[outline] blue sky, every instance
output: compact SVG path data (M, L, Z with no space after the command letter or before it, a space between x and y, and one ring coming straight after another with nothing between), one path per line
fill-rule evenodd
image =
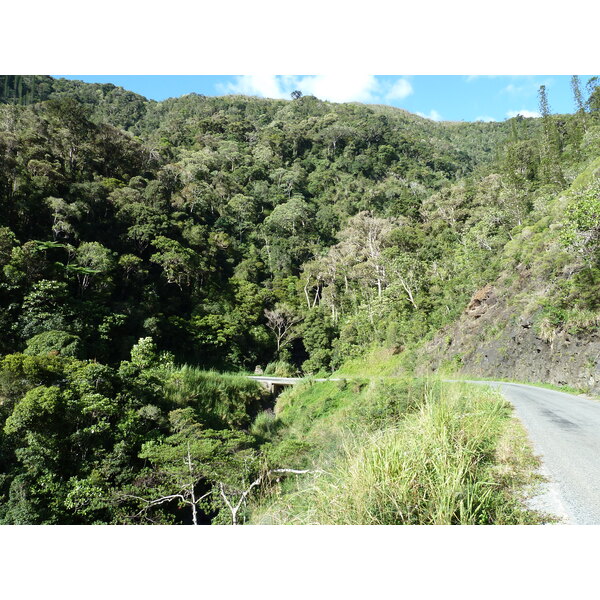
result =
M265 97L289 99L291 91L297 89L325 100L340 102L356 101L396 106L435 120L472 121L477 120L500 121L515 115L538 116L538 102L537 93L540 85L546 85L551 111L557 113L566 113L574 110L569 76L542 75L538 76L466 76L462 75L418 76L380 76L349 74L278 76L269 75L217 76L142 75L138 76L62 75L58 76L90 82L113 83L151 99L160 100L193 92L210 96L238 93ZM588 76L581 76L582 86L587 82Z

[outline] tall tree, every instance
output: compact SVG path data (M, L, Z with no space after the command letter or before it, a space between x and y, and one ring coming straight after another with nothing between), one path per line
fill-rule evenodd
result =
M560 164L560 140L559 133L554 120L551 114L545 85L541 85L539 89L539 107L543 122L544 136L541 149L541 162L542 172L547 183L560 184L564 183L564 178Z
M585 112L585 104L583 99L583 95L581 89L581 84L578 76L574 74L571 78L571 87L573 94L576 110L578 113Z

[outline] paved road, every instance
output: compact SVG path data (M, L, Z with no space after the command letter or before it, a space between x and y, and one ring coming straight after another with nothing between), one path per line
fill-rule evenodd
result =
M532 386L499 382L473 382L498 388L514 406L517 415L527 430L536 454L540 455L543 461L542 474L551 479L542 495L533 500L533 507L561 516L565 522L572 524L600 524L600 402L560 392Z

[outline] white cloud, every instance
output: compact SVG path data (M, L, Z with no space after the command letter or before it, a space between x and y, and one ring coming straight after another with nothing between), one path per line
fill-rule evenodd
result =
M413 89L411 83L407 79L399 78L392 86L386 94L385 96L386 100L400 100L405 98L413 93Z
M464 75L464 80L468 83L482 78L491 79L501 77L498 75L466 75L465 77Z
M526 118L538 118L541 116L539 112L535 111L526 110L525 108L520 110L516 110L508 111L506 114L508 118L512 118L520 115Z
M545 85L547 87L551 87L552 83L552 79L539 80L529 77L515 77L515 82L509 84L502 88L501 93L507 94L513 96L532 96L537 94L541 85Z
M240 94L254 96L273 98L289 98L289 94L281 88L281 79L273 75L245 75L236 77L234 81L226 84L216 84L217 91L224 94Z
M383 81L372 75L354 74L338 74L336 75L286 76L264 75L246 75L236 77L233 82L222 84L217 84L216 89L220 94L239 94L273 98L289 98L292 91L298 89L305 95L313 95L322 100L328 100L334 102L352 102L377 103L403 99L413 93L413 89L408 79L400 78L392 82Z
M475 118L474 121L487 122L494 122L497 120L493 117L489 116L479 116Z
M503 88L501 91L502 92L510 94L515 94L519 93L523 91L523 87L518 87L511 83Z
M327 100L335 102L349 102L353 101L362 102L375 102L381 85L373 75L352 75L340 74L338 75L327 75L307 76L297 80L297 89L300 89L304 94L313 95L322 100Z
M429 114L418 112L416 114L424 118L426 118L435 121L441 121L442 117L440 113L436 110L432 109Z

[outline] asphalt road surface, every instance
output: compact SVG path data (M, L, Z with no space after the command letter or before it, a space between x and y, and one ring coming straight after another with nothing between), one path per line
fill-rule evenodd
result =
M541 495L533 499L529 506L557 515L567 524L600 524L600 402L565 393L527 385L498 382L484 382L472 381L471 383L485 384L499 389L514 406L517 415L527 430L535 452L543 461L541 473L550 480Z

